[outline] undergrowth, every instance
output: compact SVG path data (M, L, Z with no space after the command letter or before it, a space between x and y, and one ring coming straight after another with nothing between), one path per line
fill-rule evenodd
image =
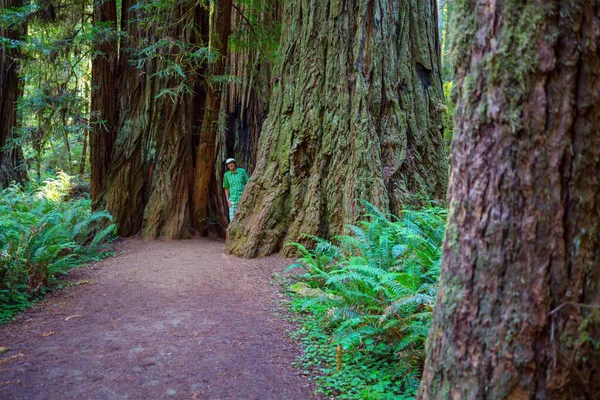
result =
M116 227L112 222L111 215L104 211L91 212L91 202L88 198L73 200L67 199L71 184L71 177L59 171L56 179L48 179L41 185L32 185L26 188L18 185L14 185L0 192L0 323L8 321L17 313L23 310L57 284L57 276L74 267L79 266L87 262L102 259L112 253L107 243L116 237Z
M351 234L336 237L331 241L311 236L315 246L310 249L299 243L290 243L300 251L301 258L287 269L301 268L304 273L294 277L299 282L289 288L295 292L291 305L291 311L301 316L301 328L293 335L302 342L305 350L302 362L305 368L314 369L320 393L342 399L408 399L414 396L418 388L425 356L424 345L430 327L440 269L441 252L446 216L446 209L431 206L416 210L404 210L401 218L385 216L369 203L364 221L349 227Z

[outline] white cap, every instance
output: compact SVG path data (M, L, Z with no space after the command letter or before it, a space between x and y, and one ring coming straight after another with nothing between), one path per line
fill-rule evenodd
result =
M225 161L226 165L232 162L233 162L237 164L237 163L234 158L229 158Z

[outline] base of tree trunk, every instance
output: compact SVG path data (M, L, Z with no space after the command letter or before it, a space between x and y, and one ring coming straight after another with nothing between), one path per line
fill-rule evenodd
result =
M241 200L236 218L229 228L228 252L245 257L263 256L281 250L287 256L293 248L283 246L289 242L307 242L303 234L330 237L344 232L345 226L355 222L363 211L358 201L366 200L385 212L398 213L414 193L437 200L445 198L448 175L447 158L442 137L442 112L445 106L441 81L436 6L433 0L389 3L355 0L342 4L313 0L306 2L291 1L284 4L281 56L275 75L279 76L272 93L268 117L263 129L256 168Z

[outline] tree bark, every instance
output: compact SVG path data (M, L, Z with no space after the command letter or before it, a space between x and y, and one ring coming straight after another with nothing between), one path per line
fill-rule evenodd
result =
M151 98L146 89L151 83L148 77L152 72L152 62L145 64L144 69L139 70L130 64L134 59L135 43L145 34L139 31L136 21L139 12L130 9L136 3L129 0L123 0L121 30L127 33L121 43L119 62L119 81L118 114L119 118L117 134L111 159L109 171L100 200L113 217L118 226L118 233L122 236L131 236L140 232L143 221L143 212L149 196L149 189L152 172L152 162L149 149L148 126L151 119L149 105Z
M196 167L193 194L193 223L200 235L206 233L208 218L208 206L210 182L213 177L215 166L216 143L218 126L219 113L224 86L215 82L208 86L200 136L200 141L196 156ZM223 75L226 70L228 40L231 30L231 20L232 0L218 0L216 4L216 8L211 26L210 46L216 49L219 54L218 60L209 67L210 75L215 76Z
M455 3L456 39L454 44L458 107L449 192L450 209L443 256L440 287L427 347L427 356L418 399L594 399L600 397L600 257L600 95L600 1L587 0L518 2L470 1Z
M223 161L232 156L250 175L254 169L262 127L267 116L268 104L272 89L272 56L270 52L273 45L279 42L279 21L281 21L281 3L270 0L258 0L248 4L239 4L231 14L232 26L231 31L236 33L235 40L251 44L239 46L228 53L228 63L232 75L236 76L236 82L230 82L222 100L220 117L222 121L218 126L213 174L209 188L208 216L209 214L208 231L209 235L225 238L227 227L229 223L228 208L222 187L225 168ZM270 37L266 42L264 36Z
M79 168L79 175L83 175L85 174L85 170L87 159L88 137L88 133L86 130L83 135L82 152Z
M443 147L441 114L444 104L440 68L436 1L327 0L287 1L284 6L280 58L269 113L262 132L257 165L239 205L238 215L229 228L228 250L237 255L252 257L276 252L288 241L302 241L302 234L329 236L343 232L346 224L354 222L361 215L357 199L367 200L386 211L398 213L411 194L418 192L441 200L446 195L447 159Z
M91 177L91 193L92 200L97 201L104 188L111 163L113 150L118 128L117 101L117 72L118 64L117 17L116 0L103 0L94 4L93 17L93 24L100 32L94 43L95 54L92 60L92 92L91 99L92 121L92 130L89 136Z
M144 216L143 236L148 238L163 237L171 239L189 238L191 225L191 213L192 158L193 96L192 92L185 92L172 97L166 95L152 100L153 117L149 127L151 140L155 142L156 151L153 184ZM191 42L194 32L195 3L177 2L168 17L171 22L170 27L164 34L168 37L175 37L187 43ZM179 84L176 78L154 78L155 94L158 89L172 87ZM194 87L193 76L187 83L189 87ZM164 67L159 60L157 70ZM178 54L169 54L170 57L177 58Z
M154 98L152 106L153 117L149 129L151 141L155 141L156 155L151 194L144 215L143 236L147 238L164 237L171 239L189 238L191 231L191 197L193 181L193 163L192 142L194 115L194 94L190 91L182 91L175 97L165 96ZM177 38L185 43L191 43L196 39L195 35L197 15L194 2L181 1L176 3L167 18L169 28L162 32L164 36ZM154 78L155 94L161 88L175 87L181 84L180 78ZM187 87L195 88L195 74L185 78ZM176 50L171 50L170 59L177 59L179 55ZM165 67L160 60L157 65L157 72Z
M192 135L196 105L191 92L181 88L196 88L196 76L174 77L166 72L170 62L177 63L180 58L179 46L170 47L166 45L159 49L160 55L145 57L139 68L132 66L130 61L139 59L137 44L150 37L149 43L178 40L184 45L194 40L198 4L178 0L169 11L160 17L160 28L150 32L142 32L137 21L145 16L135 15L128 4L123 14L130 22L126 24L129 40L125 43L121 63L122 75L119 102L119 125L111 171L104 197L107 207L119 225L120 234L126 236L136 234L141 230L145 238L163 237L174 239L189 237L191 223L192 147ZM168 89L173 91L165 95L162 89Z
M23 162L22 151L20 145L10 145L9 141L15 138L15 129L18 125L16 103L22 92L22 86L19 81L18 70L19 59L22 53L19 48L11 48L3 44L0 48L0 170L0 189L6 187L12 182L20 183L27 180L27 174ZM18 40L26 33L26 27L21 26L14 28L0 28L0 36L13 40ZM23 0L0 0L0 12L15 7L23 7Z

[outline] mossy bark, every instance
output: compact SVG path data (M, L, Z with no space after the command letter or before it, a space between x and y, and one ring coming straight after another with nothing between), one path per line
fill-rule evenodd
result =
M234 254L250 257L277 252L288 241L301 241L301 234L329 236L343 232L346 224L354 222L361 212L357 199L367 200L384 210L398 213L410 194L419 193L439 199L445 197L447 178L447 162L442 139L442 112L444 104L440 69L436 2L415 0L403 2L364 0L343 1L339 0L297 0L284 3L280 57L268 118L263 128L256 168L242 198L236 219L229 229L228 250Z
M493 2L460 1L455 4L456 19L454 44L458 109L452 158L449 197L450 209L444 249L440 287L426 352L427 356L418 399L591 399L600 397L600 251L600 124L600 3L596 0L577 1Z
M98 200L104 188L111 162L118 124L117 105L117 91L118 47L116 30L117 26L117 9L115 0L107 0L94 3L93 18L94 26L99 27L101 33L94 43L95 54L92 60L92 83L91 106L93 126L89 136L90 145L91 195L92 200Z
M22 86L19 81L18 70L19 60L21 55L19 48L11 48L6 44L1 44L0 49L0 189L7 187L12 182L23 182L27 180L27 176L23 161L22 149L17 145L6 146L9 141L15 138L15 129L18 125L17 116L17 101L22 92ZM16 29L0 28L0 37L17 40L26 33L26 27L20 26ZM23 6L23 2L19 0L0 0L0 11Z

